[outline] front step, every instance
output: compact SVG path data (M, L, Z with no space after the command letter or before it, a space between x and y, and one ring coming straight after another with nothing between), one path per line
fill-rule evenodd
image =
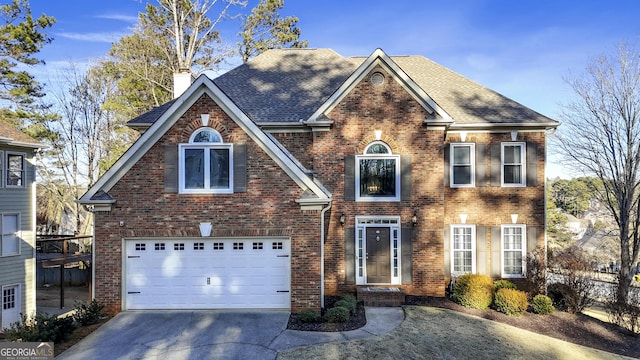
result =
M363 301L365 306L378 307L397 307L403 305L405 302L405 294L399 288L387 287L357 287L357 301Z

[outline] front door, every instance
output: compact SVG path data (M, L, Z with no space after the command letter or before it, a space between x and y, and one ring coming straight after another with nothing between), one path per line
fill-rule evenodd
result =
M390 242L390 227L366 227L366 265L367 283L391 283Z
M20 285L12 285L10 286L2 286L2 323L1 325L2 329L9 328L11 324L20 321Z

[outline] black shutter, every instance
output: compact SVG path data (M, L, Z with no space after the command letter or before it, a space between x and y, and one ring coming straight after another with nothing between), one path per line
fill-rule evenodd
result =
M487 159L488 153L486 144L476 144L475 149L475 181L477 187L483 187L487 186L487 181L486 177L487 171Z
M164 191L168 193L178 193L178 145L164 145Z
M233 149L233 174L234 178L233 191L236 192L247 192L247 148L246 144L234 144Z
M412 232L413 230L410 226L405 228L401 228L401 264L402 268L401 270L402 284L412 284Z
M401 159L401 201L410 201L412 194L412 165L410 156L402 156Z
M450 153L451 145L449 144L445 144L444 151L444 186L449 188L450 184Z
M344 201L355 201L355 155L347 155L344 159Z
M345 233L344 237L345 241L345 284L355 284L355 271L356 273L355 264L355 227L345 227Z
M538 149L537 143L527 142L526 145L526 186L538 186L537 173L537 147Z
M501 143L491 144L491 186L497 186L497 187L501 186Z

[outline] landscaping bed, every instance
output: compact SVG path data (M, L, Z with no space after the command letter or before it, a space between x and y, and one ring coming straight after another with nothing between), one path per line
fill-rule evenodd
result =
M319 331L330 332L354 330L363 327L366 323L366 319L364 307L362 302L358 302L357 305L355 314L350 316L348 322L336 323L327 322L323 317L318 318L318 321L314 322L302 322L296 314L291 314L286 328L290 330L313 331ZM327 309L331 308L335 302L339 301L341 297L333 296L327 296L325 299L325 304Z

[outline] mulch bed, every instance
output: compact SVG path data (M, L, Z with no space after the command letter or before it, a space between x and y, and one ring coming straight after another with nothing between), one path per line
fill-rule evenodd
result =
M330 332L354 330L363 327L366 323L366 319L364 307L362 302L358 302L355 315L350 316L349 321L342 323L330 323L321 318L318 322L306 323L300 321L295 314L291 314L288 322L287 329L293 330L310 331L319 331ZM332 307L334 303L340 299L340 297L328 296L325 299L325 304L327 309Z
M583 314L572 314L561 311L556 311L548 315L538 315L531 313L526 313L518 317L508 316L494 310L479 310L466 308L454 302L448 298L439 298L407 295L406 300L406 305L428 306L447 309L502 323L576 344L634 358L640 358L640 338L620 327ZM322 321L311 323L303 323L297 319L295 313L290 316L287 328L292 330L315 331L345 331L357 329L365 325L366 321L364 306L359 301L356 314L350 317L350 321L343 323L329 323ZM340 297L327 297L325 301L328 309Z

